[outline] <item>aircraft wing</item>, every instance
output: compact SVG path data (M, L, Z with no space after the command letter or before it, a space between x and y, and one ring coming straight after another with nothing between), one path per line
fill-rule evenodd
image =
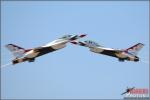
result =
M34 48L35 51L39 52L43 52L50 51L51 52L56 50L51 47L37 47L39 48Z
M96 47L96 48L92 48L90 49L92 51L92 50L96 50L96 53L100 53L100 54L108 55L108 56L117 57L117 55L116 54L122 53L123 51L120 50L116 50L111 48L105 48L105 47ZM97 49L97 50L96 49Z
M39 53L38 56L40 56L50 52L56 51L57 50L51 47L40 47L32 49L35 51L33 52L38 52Z

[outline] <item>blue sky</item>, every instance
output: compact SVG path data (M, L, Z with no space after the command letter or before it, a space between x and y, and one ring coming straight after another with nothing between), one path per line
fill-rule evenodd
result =
M58 38L66 34L79 34L84 33L89 35L81 40L93 40L103 46L122 49L127 48L139 42L145 44L144 48L139 52L140 62L120 62L115 58L93 53L86 48L70 44L65 48L60 50L43 56L36 59L36 61L32 63L25 62L14 66L12 65L1 69L1 95L3 99L111 99L109 98L118 99L124 98L120 94L125 91L126 87L148 88L149 86L149 15L149 6L148 1L105 1L107 2L101 1L52 1L48 2L36 1L37 2L29 1L13 2L3 1L1 5L1 64L6 64L14 58L9 51L3 46L10 43L16 44L27 49L30 48L41 46Z

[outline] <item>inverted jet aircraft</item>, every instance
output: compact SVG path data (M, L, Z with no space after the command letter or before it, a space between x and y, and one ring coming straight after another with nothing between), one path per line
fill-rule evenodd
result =
M67 43L78 39L86 36L86 34L81 34L83 35L66 35L51 42L43 46L31 49L25 49L16 45L12 44L8 44L7 43L6 48L12 52L15 58L16 59L12 60L12 63L13 65L19 63L27 61L30 62L34 62L35 58L36 58L45 54L61 49L65 47L66 47L66 45Z
M77 41L72 41L71 43L82 46L87 47L91 50L89 51L96 53L105 55L118 58L119 61L123 62L125 60L129 61L133 61L137 62L139 61L139 57L137 55L138 51L142 50L140 49L145 45L141 43L139 43L127 49L123 50L118 49L106 48L93 41L89 40L83 42Z

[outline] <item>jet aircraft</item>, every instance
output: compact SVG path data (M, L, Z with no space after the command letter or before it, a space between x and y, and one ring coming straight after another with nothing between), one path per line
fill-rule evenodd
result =
M122 95L126 94L127 93L128 93L134 89L135 89L135 87L129 88L127 87L126 91L121 94Z
M138 51L142 50L140 49L145 45L141 43L139 43L127 49L118 49L106 48L93 41L89 40L86 41L82 41L84 42L78 41L71 41L72 44L80 45L81 46L88 47L90 50L92 52L105 55L113 57L118 58L118 60L122 62L126 60L129 61L133 61L137 62L139 61L139 57L137 55Z
M19 63L27 61L30 62L34 62L35 58L37 58L38 57L54 51L64 48L68 42L70 42L86 36L86 34L83 34L79 35L66 35L51 42L43 46L34 48L32 49L25 49L14 44L8 44L7 43L6 48L11 51L15 58L16 59L12 60L12 63L13 65Z

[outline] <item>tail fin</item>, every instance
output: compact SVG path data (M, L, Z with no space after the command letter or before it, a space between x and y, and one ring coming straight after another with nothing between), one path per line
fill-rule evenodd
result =
M136 56L139 51L143 48L144 44L140 43L137 44L125 50L126 51Z
M6 47L8 50L12 52L16 59L17 58L22 57L26 51L25 49L16 45L12 44L7 44Z

